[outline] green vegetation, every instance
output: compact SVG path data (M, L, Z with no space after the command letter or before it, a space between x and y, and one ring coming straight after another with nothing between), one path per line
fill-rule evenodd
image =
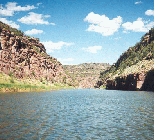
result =
M46 52L46 50L43 45L42 46L39 42L39 39L24 35L24 33L23 32L12 27L0 21L0 34L3 30L4 34L3 38L4 36L4 39L7 34L10 38L12 34L15 40L17 35L19 39L17 39L18 43L18 48L17 52L21 54L17 56L21 58L14 64L14 67L9 71L13 71L8 74L0 73L0 92L15 92L32 91L36 91L51 90L60 89L73 88L67 84L66 85L65 79L63 79L63 83L57 83L57 81L61 81L62 76L63 74L58 77L57 77L54 79L51 75L50 79L48 76L41 79L36 79L41 76L37 76L36 70L34 70L30 71L29 75L31 75L31 78L27 79L29 78L26 79L26 77L21 79L17 79L18 76L14 75L14 72L20 70L20 66L22 68L25 66L29 66L29 70L30 68L30 57L34 54L40 54L36 57L38 58L39 57L43 60L48 59L49 62L45 61L49 64L43 64L44 66L46 65L50 65L51 63L52 68L55 69L55 72L58 71L57 66L61 65L61 63L57 61L58 60L54 58L49 56ZM22 51L19 50L22 48L22 47L26 50ZM10 58L6 60L11 62ZM6 45L6 49L7 47L10 49L12 48L7 46ZM30 51L32 53L29 53L29 49ZM23 52L26 51L27 51L28 49L28 52ZM15 56L13 57L16 57L16 53Z
M111 66L109 70L101 72L100 74L100 78L103 82L104 84L107 79L113 79L118 76L126 75L133 72L133 73L137 73L142 72L140 71L146 72L152 68L153 67L154 57L154 28L151 29L151 30L142 37L140 42L136 43L135 46L131 47L125 52L120 56L116 63Z
M33 45L32 46L33 50L35 50L35 52L40 53L40 49L37 47Z
M17 36L23 36L25 34L21 31L16 29L17 28L12 28L12 27L8 25L3 23L3 22L0 21L0 27L3 28L4 28L10 31L11 32L15 32L13 33Z
M3 74L5 73L0 73L0 92L21 92L38 91L47 91L52 90L65 89L74 88L66 84L56 83L54 83L54 84L42 79L42 80L38 81L40 80L30 79L17 79L10 73L9 75Z

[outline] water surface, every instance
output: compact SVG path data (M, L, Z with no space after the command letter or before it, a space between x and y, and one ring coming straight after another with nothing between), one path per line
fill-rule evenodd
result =
M154 93L152 92L119 91L92 89L65 90L48 92L32 93L10 93L0 94L0 139L21 139L25 140L29 139L54 140L92 140L96 139L103 140L139 140L152 140L154 137Z

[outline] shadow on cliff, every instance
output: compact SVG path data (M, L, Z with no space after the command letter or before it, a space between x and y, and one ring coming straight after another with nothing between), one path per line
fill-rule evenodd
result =
M136 91L154 91L154 69L149 71L148 71L145 77L143 74L130 74L126 76L122 77L117 77L113 80L107 80L106 89L111 90L119 90Z
M152 70L150 70L147 74L145 78L144 82L140 90L143 91L154 91L154 69Z

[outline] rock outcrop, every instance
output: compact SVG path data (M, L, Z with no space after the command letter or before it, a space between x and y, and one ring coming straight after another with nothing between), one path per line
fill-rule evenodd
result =
M154 70L155 69L151 70L146 74L142 73L136 74L130 74L126 76L122 77L117 77L113 80L107 80L106 89L115 90L124 90L133 91L137 90L150 91L154 91Z
M106 86L106 89L125 90L142 90L153 91L154 87L154 83L153 78L154 80L154 73L151 71L154 71L154 28L153 28L141 38L140 42L136 43L135 46L131 47L120 56L116 63L112 65L109 69L109 70L101 72L99 82L97 82L97 86L100 87L102 82L102 86Z
M147 91L154 91L154 69L152 70L150 70L147 74L144 81L142 86L140 90Z
M107 82L106 89L110 89L121 90L140 90L144 82L145 77L146 76L142 73L138 74L130 74L126 76L122 77L116 77L115 80L107 80Z
M28 78L41 79L39 80L45 79L49 81L57 82L61 82L62 81L62 77L64 74L63 69L61 63L56 60L56 59L51 57L47 55L46 50L43 44L41 44L37 38L33 38L23 35L17 35L13 32L11 31L11 27L6 29L2 26L0 26L0 72L4 72L6 74L10 75L10 74L17 78ZM1 23L0 25L5 25Z

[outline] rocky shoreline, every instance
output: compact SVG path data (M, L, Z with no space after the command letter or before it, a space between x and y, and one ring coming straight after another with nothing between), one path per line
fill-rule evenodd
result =
M147 91L154 91L154 70L155 69L151 70L146 74L142 73L138 74L130 74L126 76L122 77L117 77L113 80L107 80L106 89L115 90L123 90L134 91L138 90Z

